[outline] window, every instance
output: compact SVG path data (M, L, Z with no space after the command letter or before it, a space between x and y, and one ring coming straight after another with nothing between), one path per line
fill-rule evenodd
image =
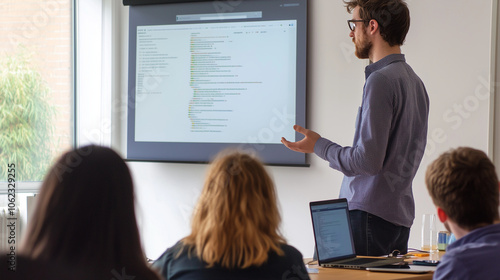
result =
M41 181L52 164L62 152L72 147L74 142L74 122L73 43L73 0L2 0L0 4L0 251L9 248L7 238L13 234L7 231L8 218L16 217L15 237L19 242L21 230L25 227L29 211L32 207L33 196L38 190Z
M41 181L54 160L60 153L73 145L73 119L72 20L72 0L45 0L41 1L23 0L3 0L0 6L0 182L7 180L7 164L15 164L15 177L17 182Z

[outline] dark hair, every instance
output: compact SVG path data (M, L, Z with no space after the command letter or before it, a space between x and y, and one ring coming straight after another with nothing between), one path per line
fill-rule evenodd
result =
M499 187L498 180L494 165L484 152L471 148L465 147L461 147L454 150L444 153L433 162L427 168L425 181L430 195L435 205L439 207L455 222L461 227L470 230L480 227L485 224L490 224L499 219L498 207L499 205Z
M28 226L25 239L22 245L22 253L36 259L65 263L76 268L82 268L104 279L112 279L114 271L120 276L123 272L141 279L159 279L156 273L149 268L142 250L135 216L133 183L128 167L120 156L110 148L91 145L67 152L52 166L41 187L33 217Z
M361 19L364 20L369 21L373 19L378 22L381 36L390 46L399 45L403 45L410 26L410 13L407 4L401 0L349 0L347 1L343 0L349 13L351 13L355 8L359 6L359 14Z

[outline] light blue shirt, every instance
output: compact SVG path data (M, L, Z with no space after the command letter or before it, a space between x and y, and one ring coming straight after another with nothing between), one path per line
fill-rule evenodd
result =
M443 256L434 274L433 279L450 279L465 280L469 279L473 280L478 279L484 280L493 279L500 279L500 267L498 264L498 257L500 253L500 224L494 224L477 229L470 232L462 238L458 239L447 247L446 253Z
M366 67L365 71L366 81L363 93L363 98L356 122L356 130L352 147L343 147L325 138L320 138L313 149L316 155L329 162L331 168L341 171L345 176L341 186L340 197L348 199L350 210L360 210L368 212L395 224L411 228L415 214L414 200L412 190L412 182L421 161L426 144L429 108L429 99L424 84L407 63L403 54L392 54Z

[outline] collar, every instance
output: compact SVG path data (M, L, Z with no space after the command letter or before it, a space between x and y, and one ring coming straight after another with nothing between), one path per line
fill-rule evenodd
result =
M402 62L406 62L404 54L390 54L378 61L367 66L366 65L365 72L365 79L367 79L370 75L370 74L387 66L392 63L401 61Z
M489 225L473 230L461 238L452 243L447 247L451 249L452 249L468 243L473 242L485 236L492 234L496 235L500 234L500 223L495 223L497 224L493 224Z

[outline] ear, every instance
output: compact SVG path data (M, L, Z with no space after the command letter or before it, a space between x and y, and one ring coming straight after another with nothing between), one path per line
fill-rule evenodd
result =
M444 210L439 207L437 207L437 212L439 220L443 223L445 223L447 221L448 217L447 215L444 211Z
M376 20L372 19L373 20L370 20L368 28L370 33L373 34L375 34L379 29L379 24Z

